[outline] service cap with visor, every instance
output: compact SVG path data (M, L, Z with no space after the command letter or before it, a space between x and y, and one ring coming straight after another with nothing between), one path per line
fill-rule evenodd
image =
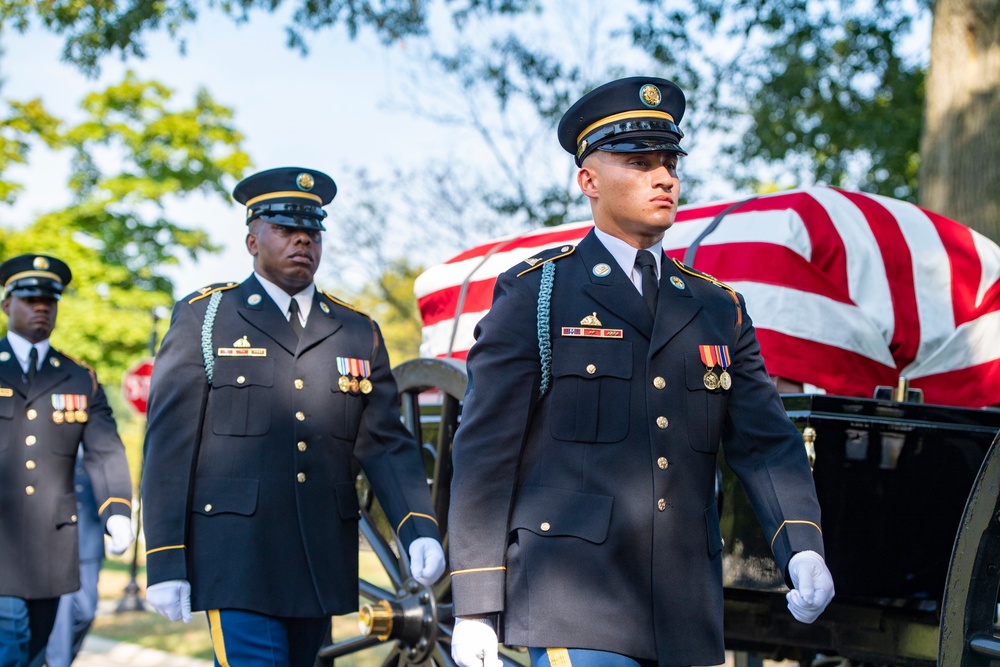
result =
M564 149L575 156L576 165L580 166L588 154L595 150L629 153L636 152L670 151L683 155L688 154L678 145L684 133L678 128L687 104L683 92L674 82L656 77L630 77L610 82L596 88L582 97L565 112L558 126L558 139Z
M72 280L72 274L67 264L60 260L51 256L35 254L23 254L4 261L0 266L0 281L3 285L5 298L15 296L23 298L36 297L59 300L65 287Z
M327 231L321 222L328 214L322 207L331 202L336 195L337 187L332 178L321 172L307 168L293 167L280 167L259 172L245 178L236 185L233 192L234 199L247 207L247 223L256 218L260 218L272 224L289 227L321 231Z

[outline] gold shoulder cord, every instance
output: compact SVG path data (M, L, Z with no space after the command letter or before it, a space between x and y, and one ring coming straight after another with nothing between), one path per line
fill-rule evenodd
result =
M210 296L216 292L228 290L237 287L240 283L230 282L216 287L209 286L199 289L199 295L190 299L187 304L192 304L197 301Z
M736 318L735 329L737 338L742 325L742 311L736 291L730 286L709 275L686 266L675 258L671 258L677 268L683 272L707 281L725 290L731 297L734 302L736 310Z
M575 250L575 246L563 246L557 254L547 258L537 257L529 258L523 261L530 264L529 268L526 269L517 274L518 278L540 267L549 262L571 255Z
M329 293L323 290L319 290L322 294L335 303L350 310L351 310L371 319L369 315L356 307L348 303L341 300Z

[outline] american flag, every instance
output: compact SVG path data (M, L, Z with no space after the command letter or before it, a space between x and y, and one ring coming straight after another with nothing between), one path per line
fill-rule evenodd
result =
M1000 406L1000 246L962 224L908 203L880 196L824 187L814 187L754 197L745 201L683 206L663 242L666 253L732 286L745 296L769 372L795 382L807 383L835 395L871 397L877 385L896 387L901 376L923 391L926 403L971 407ZM418 276L415 290L423 320L422 356L464 359L474 340L474 326L490 307L495 276L540 250L579 241L594 224L589 220L502 238L471 248Z

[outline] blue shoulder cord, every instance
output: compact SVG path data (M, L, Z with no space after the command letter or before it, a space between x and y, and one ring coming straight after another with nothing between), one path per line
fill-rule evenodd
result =
M552 355L550 329L550 312L551 298L554 280L555 267L554 262L545 262L543 267L537 306L537 330L541 369L540 398L546 393L551 381L551 373Z
M204 361L206 375L208 384L212 386L214 367L213 340L213 330L218 308L222 298L222 291L215 291L211 297L204 318L201 333L201 344Z

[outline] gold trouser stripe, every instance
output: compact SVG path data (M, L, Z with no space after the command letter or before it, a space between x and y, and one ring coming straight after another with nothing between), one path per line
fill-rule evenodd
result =
M426 518L431 521L437 526L437 521L433 516L426 514L414 512L409 512L398 525L396 530L397 534L403 525L412 517Z
M230 667L227 658L221 622L220 611L216 609L207 611L208 613L212 643L215 655L221 667Z
M472 568L454 571L450 574L453 576L460 574L473 573L478 572L501 571L505 571L505 566L493 566L495 567Z
M172 546L167 546L151 549L146 551L147 556L157 552L168 550L177 549L183 549L186 547L183 545L170 545Z
M131 511L131 503L128 499L113 497L109 497L104 503L98 510L98 514L102 513L111 503L116 502L122 503L129 507Z
M805 520L785 520L779 527L771 541L771 547L773 551L773 546L778 536L784 527L788 524L803 524L810 525L816 528L822 537L822 531L818 525L813 522Z
M567 648L548 648L547 651L550 667L572 667L572 663Z

